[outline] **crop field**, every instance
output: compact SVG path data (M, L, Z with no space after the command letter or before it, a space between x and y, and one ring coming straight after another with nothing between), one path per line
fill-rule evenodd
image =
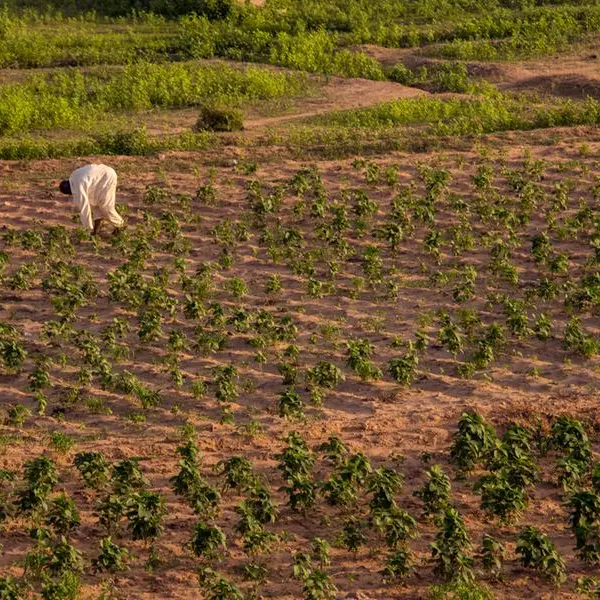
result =
M233 0L123 0L58 2L41 12L36 1L11 0L0 11L0 599L5 600L234 600L555 599L600 598L600 1L490 0L271 0L241 3ZM87 163L106 163L118 172L117 208L127 226L113 234L107 223L96 237L83 230L71 199L58 193L58 182Z

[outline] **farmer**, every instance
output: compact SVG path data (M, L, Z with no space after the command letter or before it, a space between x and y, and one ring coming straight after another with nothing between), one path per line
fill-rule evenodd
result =
M74 171L67 180L61 181L59 188L63 194L73 196L75 206L80 213L80 218L84 227L94 235L98 233L101 223L105 219L114 226L116 231L122 227L124 223L122 218L115 209L115 199L117 184L117 175L113 168L100 164L89 164Z

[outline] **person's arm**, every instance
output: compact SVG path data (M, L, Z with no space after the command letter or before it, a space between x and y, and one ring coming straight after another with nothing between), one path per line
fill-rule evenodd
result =
M86 191L84 190L82 186L78 186L74 189L72 189L73 199L76 207L79 212L82 225L90 232L94 232L94 226L91 209Z

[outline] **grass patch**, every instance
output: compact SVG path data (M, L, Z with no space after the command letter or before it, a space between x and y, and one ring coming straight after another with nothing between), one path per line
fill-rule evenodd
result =
M109 112L145 110L155 108L174 108L198 106L209 100L228 106L234 106L246 101L265 100L302 94L306 88L306 77L299 74L285 74L255 67L242 70L222 65L203 65L196 63L166 64L145 64L130 65L122 70L64 71L44 76L36 76L25 82L0 86L0 134L4 135L30 131L34 129L62 128L87 122Z
M315 118L315 122L325 125L348 128L377 129L413 125L425 125L426 134L442 136L480 134L511 130L525 130L549 127L598 124L600 117L600 102L590 98L583 102L564 101L553 105L532 105L526 98L497 93L483 97L458 99L452 98L413 98L394 101L367 108L335 112Z
M41 138L29 137L18 139L0 140L0 160L33 160L77 156L106 155L122 155L141 156L169 150L190 151L204 150L213 147L216 143L215 137L207 132L194 133L188 132L175 135L150 136L143 127L132 131L123 131L91 137L86 137L63 140L49 140Z

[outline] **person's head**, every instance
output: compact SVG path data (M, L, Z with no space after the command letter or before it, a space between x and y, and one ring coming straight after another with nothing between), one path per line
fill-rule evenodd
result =
M59 188L60 192L66 195L72 195L71 187L70 184L69 180L64 180L60 182Z

